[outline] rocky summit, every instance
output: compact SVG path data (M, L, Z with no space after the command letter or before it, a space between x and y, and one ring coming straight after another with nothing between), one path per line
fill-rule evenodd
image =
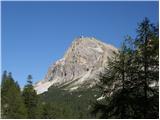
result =
M61 59L57 61L49 67L48 71L44 79L38 82L34 85L34 87L38 94L40 94L48 90L49 87L53 85L66 90L73 91L79 88L89 88L95 85L98 80L98 75L104 68L104 67L107 63L107 58L112 56L113 55L113 51L117 51L117 50L114 46L107 44L104 43L92 37L86 37L80 36L82 37L79 37L74 40L62 59Z

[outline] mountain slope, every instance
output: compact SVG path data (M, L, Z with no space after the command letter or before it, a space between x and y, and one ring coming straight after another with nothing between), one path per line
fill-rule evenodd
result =
M106 63L107 65L107 57L111 57L113 55L113 51L117 51L117 49L111 45L107 44L104 43L99 41L94 38L84 37L79 37L74 40L62 59L61 59L57 61L52 65L50 67L45 77L45 79L35 84L35 90L36 90L38 94L40 94L48 90L49 87L53 85L63 89L72 91L77 89L80 87L84 87L89 88L95 85L98 80L98 73L102 71Z
M44 103L52 103L56 112L55 113L55 118L58 119L80 119L78 118L89 119L94 118L96 117L91 115L92 107L93 104L101 95L98 88L94 87L87 89L80 89L79 87L77 91L71 91L69 92L60 88L54 87L56 86L51 86L48 90L48 91L41 94L39 96L43 104Z

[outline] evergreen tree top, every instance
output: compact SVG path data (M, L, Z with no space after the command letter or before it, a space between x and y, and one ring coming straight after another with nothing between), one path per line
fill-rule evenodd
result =
M27 83L31 85L32 85L32 75L29 74L27 78Z

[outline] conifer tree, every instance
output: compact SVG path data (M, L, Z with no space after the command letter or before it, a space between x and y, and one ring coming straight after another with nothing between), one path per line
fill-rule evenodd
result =
M157 113L159 109L158 99L159 95L158 87L159 75L158 77L159 69L159 58L158 54L159 48L158 44L159 40L158 41L159 36L158 31L158 27L157 27L150 23L150 22L146 17L141 24L140 22L138 29L137 30L138 35L135 41L136 51L136 60L135 60L138 65L139 66L137 70L138 74L138 78L140 81L137 86L142 95L140 97L141 100L139 100L144 102L142 103L137 104L140 108L144 108L141 111L143 116L141 117L146 118L158 118L158 113Z
M118 53L114 55L114 59L109 59L109 62L105 72L99 76L101 81L99 86L103 91L102 95L105 96L105 101L101 102L102 103L97 102L94 107L93 112L94 114L100 111L101 115L99 116L102 118L158 118L159 110L159 101L158 103L159 93L158 87L159 77L158 75L159 71L159 58L158 53L159 47L158 45L159 41L158 28L151 24L147 18L138 25L137 35L136 39L129 38L122 47L122 49Z
M36 112L38 101L38 97L35 90L34 89L32 83L32 76L30 75L28 75L27 80L27 85L25 85L23 92L23 96L26 108L27 108L28 116L28 118L33 118L31 119L36 118Z
M105 72L100 75L100 84L98 85L102 90L103 91L102 96L104 96L106 102L104 103L96 103L95 106L94 110L91 112L95 113L99 111L101 111L100 119L101 118L128 118L132 115L129 114L130 110L129 112L130 103L129 105L130 99L129 101L130 97L127 95L129 94L128 85L128 80L126 75L128 71L128 66L127 62L129 61L129 57L128 55L129 51L125 45L124 42L121 49L121 50L114 54L113 58L110 58L108 61L108 65L105 70Z
M50 103L47 103L43 104L43 109L42 118L45 119L54 119L55 117L55 113L53 105Z
M10 72L8 76L6 71L4 71L2 78L1 93L1 97L2 95L1 100L2 107L1 111L2 109L2 115L1 113L2 118L10 118L14 119L15 117L15 119L20 118L26 118L27 116L27 112L25 107L24 104L21 94L20 88L17 82L16 83L12 77L12 75Z

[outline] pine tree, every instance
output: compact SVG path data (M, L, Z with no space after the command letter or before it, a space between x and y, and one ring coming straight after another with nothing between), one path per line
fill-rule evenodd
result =
M16 83L12 77L12 75L10 72L8 76L6 71L4 71L2 78L1 95L2 96L1 98L2 110L1 108L2 112L2 115L1 113L2 118L10 118L14 119L15 117L15 119L20 118L26 118L27 116L26 108L25 108L23 100L21 94L20 88L17 82Z
M27 108L28 114L28 118L33 118L31 119L36 118L36 113L38 101L38 97L35 90L34 89L33 85L32 84L32 76L30 75L28 75L27 80L27 85L25 85L23 92L23 96L26 108Z

